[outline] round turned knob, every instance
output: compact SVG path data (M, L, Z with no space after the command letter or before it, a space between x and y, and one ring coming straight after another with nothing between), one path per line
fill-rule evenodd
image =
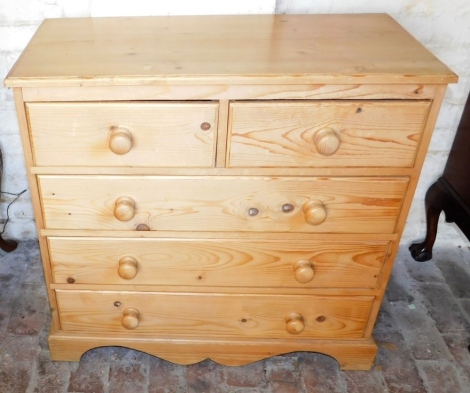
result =
M259 209L255 208L251 208L249 209L248 210L248 215L253 217L254 216L258 215L259 213Z
M338 149L340 145L340 135L332 128L328 127L323 129L322 129L315 134L314 138L314 142L316 149L321 155L328 156L334 154Z
M302 284L308 283L309 282L313 279L315 274L314 271L313 266L310 260L299 260L293 264L293 268L295 276L296 281L297 281Z
M110 150L116 154L122 155L127 153L132 149L133 140L132 133L128 129L119 127L112 127L111 132L109 138L109 146Z
M123 317L122 315L121 323L123 327L129 330L133 330L137 328L139 325L139 316L140 314L138 310L134 308L126 308L123 312Z
M301 333L304 329L305 327L302 315L297 313L291 313L285 318L286 324L286 329L288 333L293 334L297 334Z
M124 256L126 257L122 257L119 261L118 273L121 278L128 280L132 279L136 276L137 272L138 262L134 257L128 256Z
M124 196L118 198L115 202L114 215L118 220L123 221L129 221L134 217L135 213L135 201L130 197Z
M304 204L303 209L305 216L305 220L308 224L313 225L318 225L324 222L326 218L327 214L325 207L321 201L315 200L317 201L310 201Z

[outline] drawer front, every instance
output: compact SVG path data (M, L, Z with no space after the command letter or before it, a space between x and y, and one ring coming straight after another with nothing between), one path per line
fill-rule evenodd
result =
M191 231L233 231L370 233L393 233L402 202L408 183L408 178L309 178L206 177L98 176L42 176L38 177L46 229L139 230L145 226L150 230Z
M388 242L374 242L366 243L333 241L328 242L287 240L283 242L271 240L245 241L229 239L218 240L146 239L66 238L48 238L54 283L91 284L172 285L201 287L212 286L237 287L300 287L323 288L329 287L356 288L376 288L388 248Z
M193 337L217 337L300 338L351 339L363 337L365 327L374 298L367 296L345 297L333 296L277 295L255 295L251 294L233 295L214 293L208 294L186 293L170 293L67 291L57 290L57 296L61 328L65 331L77 331L143 334L163 336Z
M215 137L217 126L218 103L193 103L27 103L27 110L34 153L35 164L39 166L75 166L190 167L213 167L215 159Z
M410 167L414 165L415 153L420 141L429 108L431 102L421 101L313 101L309 102L249 102L231 103L230 111L228 167Z

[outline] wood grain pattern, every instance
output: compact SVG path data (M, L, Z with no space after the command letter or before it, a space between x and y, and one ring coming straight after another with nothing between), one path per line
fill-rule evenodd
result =
M400 83L446 83L456 81L456 75L416 41L389 16L384 14L357 14L352 15L268 15L151 17L129 18L75 18L45 20L29 46L6 80L8 86L65 86L203 84L314 84Z
M41 166L102 166L199 167L213 167L215 163L215 134L217 130L218 103L117 103L28 103L27 108L32 142L34 150L35 164ZM113 129L122 127L132 134L132 147L127 154L116 154L111 151L109 145L110 134ZM207 122L211 128L207 130L201 129L201 124Z
M338 176L365 177L370 176L372 169L374 176L382 177L391 177L416 176L420 171L420 167L416 166L412 168L399 168L379 167L375 168L359 167L348 168L342 167L338 168L332 167L314 167L308 168L278 167L264 168L260 167L248 168L244 167L236 168L198 168L190 167L180 168L174 167L170 168L164 167L159 168L145 167L141 167L137 170L139 175L188 176L234 176L281 177L331 177ZM136 169L131 167L59 167L35 167L31 168L31 172L36 175L136 175Z
M219 339L215 338L199 339L193 337L181 339L169 337L155 337L111 334L102 335L74 332L70 333L62 331L50 335L49 342L52 360L61 361L79 361L82 354L93 348L108 346L122 346L142 351L175 363L187 365L197 363L206 359L210 359L224 365L231 366L238 366L257 361L277 355L299 351L309 351L322 353L330 356L337 360L342 370L368 370L372 367L377 350L377 346L373 339L359 340L329 340L275 339L250 338L238 339Z
M447 83L457 81L457 76L416 41L390 17L382 14L354 15L280 15L55 19L44 22L4 82L14 88L53 319L49 341L52 360L77 360L88 349L107 345L128 346L184 365L209 358L226 365L238 365L293 351L316 351L335 357L343 369L371 369L377 348L371 336ZM149 231L135 231L142 223Z
M399 211L408 182L407 178L268 178L197 177L182 178L161 177L63 176L38 176L45 220L45 227L49 229L122 229L135 230L139 224L145 224L152 230L236 231L370 233L390 233L394 231ZM308 225L302 207L311 200L320 200L328 213L325 221L319 225ZM116 200L123 196L131 197L136 203L134 218L128 221L121 221L115 218L113 213ZM286 203L294 204L295 209L289 213L283 213L282 206ZM260 213L252 217L248 213L250 208L257 208Z
M228 132L227 130L228 126L229 106L229 100L219 100L219 108L218 119L219 117L217 134L216 157L216 161L215 166L221 168L225 167L226 158L227 150L227 136Z
M275 292L277 287L348 288L376 288L388 247L388 242L353 242L331 241L322 242L293 240L282 243L274 240L254 241L231 239L203 239L199 240L173 239L123 239L87 238L57 238L48 238L54 283L67 283L71 277L75 284L183 285L198 287L210 286L233 287L271 287ZM294 264L300 260L309 260L315 275L310 282L300 283L295 280ZM124 257L130 257L136 260L138 273L131 279L123 279L118 275L119 261Z
M396 167L413 167L417 147L420 141L430 103L426 101L413 102L407 101L351 101L287 102L280 101L232 103L230 107L229 155L227 166L234 167ZM330 129L337 133L340 142L338 151L328 156L321 154L314 142L317 134L325 129Z
M35 217L35 222L38 233L38 240L40 248L40 252L44 273L46 288L48 294L48 298L51 308L51 317L52 321L51 330L53 332L58 330L59 326L59 321L56 303L55 291L50 288L50 283L53 281L51 271L51 266L49 262L49 253L47 247L47 238L39 233L44 225L37 181L37 177L32 173L33 161L33 153L29 138L28 125L25 111L25 107L22 94L22 89L18 88L13 88L15 105L18 117L18 123L23 147L29 185L29 190L31 197L32 206Z
M154 231L104 230L88 230L66 229L41 229L43 235L49 237L89 237L114 238L168 239L215 239L231 239L246 240L247 233L241 232L222 232L182 231ZM272 240L289 243L296 240L318 242L328 242L334 235L330 233L298 233L276 232L249 232L250 240L261 241ZM384 234L382 233L343 233L339 235L341 241L350 242L368 242L397 241L399 238L397 233Z
M255 99L307 99L311 100L334 99L407 99L412 100L433 99L437 85L407 84L388 84L372 85L362 84L358 80L358 84L311 84L299 85L295 84L233 85L224 84L216 85L194 85L134 86L130 88L126 86L85 86L53 87L49 86L37 87L26 87L22 89L25 97L25 101L45 101L49 102L80 101L145 100L240 100Z
M304 316L305 330L295 337L304 338L361 338L372 305L373 297L353 297L278 295L230 295L221 293L203 294L193 293L189 294L169 293L70 291L57 290L61 326L64 331L77 331L123 333L129 331L120 324L124 309L131 307L138 310L140 314L138 333L144 335L154 335L186 337L240 337L287 338L291 336L286 330L285 316L294 311Z
M158 292L181 293L192 293L197 290L198 293L203 293L210 294L219 291L225 294L238 295L247 293L254 294L270 295L274 293L277 295L306 295L333 296L372 296L376 299L374 303L377 303L377 297L381 295L381 289L362 288L323 288L301 287L279 287L275 288L265 287L250 287L244 290L240 287L233 287L229 286L225 287L201 286L196 288L192 286L174 285L163 286L161 285L148 285L120 284L72 284L57 284L53 283L49 286L54 290L63 290L67 291L71 290L80 291L84 290L89 291L136 292Z

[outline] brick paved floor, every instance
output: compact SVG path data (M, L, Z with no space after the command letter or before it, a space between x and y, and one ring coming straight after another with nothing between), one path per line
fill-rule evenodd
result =
M37 242L22 242L18 249L10 255L0 251L0 393L45 392L167 393L193 392L216 393L253 393L257 392L280 393L300 392L331 393L421 393L470 393L470 256L468 247L435 249L433 261L422 264L414 263L405 247L401 249L374 334L380 349L372 371L341 372L335 360L323 355L307 353L295 353L277 357L240 367L224 367L209 361L189 366L175 365L140 352L118 347L100 348L87 352L79 362L50 362L46 335L50 324Z

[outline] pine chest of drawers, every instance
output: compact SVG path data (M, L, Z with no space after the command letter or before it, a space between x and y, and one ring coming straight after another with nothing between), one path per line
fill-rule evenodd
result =
M77 360L87 349L114 344L140 350L186 365L208 358L227 365L237 365L292 351L316 351L335 357L343 369L370 369L377 349L372 333L435 121L448 83L455 82L457 77L386 15L305 15L57 19L44 22L5 81L14 89L52 314L52 325L49 342L53 360Z

